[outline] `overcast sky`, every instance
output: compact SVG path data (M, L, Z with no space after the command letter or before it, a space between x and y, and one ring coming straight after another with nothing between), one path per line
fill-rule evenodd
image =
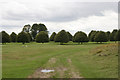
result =
M87 33L88 33L92 30L96 30L111 31L118 28L118 0L104 0L104 3L102 0L97 0L100 1L98 2L93 2L96 0L84 0L84 3L83 0L42 0L1 0L0 3L0 31L4 30L10 34L12 32L14 32L19 33L22 29L24 25L28 24L32 25L34 23L42 23L46 25L50 34L55 31L56 32L57 32L63 29L72 33L73 34L78 31L83 31Z

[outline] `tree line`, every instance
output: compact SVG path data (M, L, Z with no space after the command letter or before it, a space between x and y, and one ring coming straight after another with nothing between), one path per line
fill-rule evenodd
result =
M108 31L106 32L102 31L98 31L92 30L88 35L87 37L87 34L85 32L81 31L76 32L73 36L71 33L64 30L59 31L58 33L54 32L52 34L49 39L47 28L45 25L40 23L41 24L34 23L36 24L31 25L33 26L27 25L26 24L23 28L23 29L18 35L14 32L13 31L10 35L4 31L1 31L0 33L0 37L2 37L2 41L1 41L3 44L13 42L17 42L24 43L22 44L28 43L32 41L36 41L38 43L45 43L50 41L59 42L61 44L62 44L66 43L70 41L77 42L78 44L82 44L90 41L91 42L95 42L100 43L110 41L120 41L120 29L118 30L119 29L114 29L112 32Z

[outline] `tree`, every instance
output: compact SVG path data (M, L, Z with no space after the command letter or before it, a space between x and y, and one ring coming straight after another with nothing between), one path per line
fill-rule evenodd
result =
M79 45L81 42L81 44L85 42L88 42L88 39L87 34L81 31L79 31L75 33L74 38L74 42L78 42Z
M108 41L110 41L110 31L107 31L106 33Z
M49 38L47 32L43 31L42 31L38 33L36 37L36 42L41 43L49 42Z
M12 32L10 36L11 40L11 42L16 42L17 40L17 34L13 32Z
M33 38L35 39L36 36L38 32L38 24L36 23L32 25L31 32Z
M54 31L50 37L50 41L54 41L54 40L56 33Z
M96 36L97 31L92 30L89 34L88 36L89 40L89 41L94 42L95 34Z
M31 32L32 37L35 39L36 35L41 31L43 31L47 32L47 29L45 25L40 23L40 24L35 23L35 24L32 25Z
M46 31L47 33L47 29L45 25L41 23L39 25L38 23L38 28L39 32L42 31Z
M17 42L22 42L23 44L28 43L30 42L29 35L26 33L22 31L22 32L19 33L17 38Z
M68 32L67 32L69 39L69 41L72 41L73 36Z
M120 29L119 29L116 34L115 37L115 41L120 41Z
M32 37L30 33L27 33L29 37L30 41L32 41Z
M65 43L69 42L69 38L67 32L65 30L61 30L60 33L59 31L57 35L56 33L55 39L54 37L55 42L60 42L61 46L64 42Z
M114 29L110 35L110 41L115 41L115 36L118 30L116 29Z
M106 33L102 31L100 31L96 34L95 38L95 42L97 42L98 44L98 42L102 43L103 42L107 42L108 41Z
M9 43L10 42L10 38L9 34L8 34L4 31L1 32L2 36L2 43Z
M24 26L22 31L25 32L29 33L30 32L31 26L29 24Z

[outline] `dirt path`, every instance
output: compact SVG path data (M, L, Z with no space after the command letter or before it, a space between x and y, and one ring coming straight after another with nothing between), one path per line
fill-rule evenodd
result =
M79 72L76 70L75 69L73 65L72 66L72 62L70 58L69 57L68 62L70 69L70 73L68 73L72 76L69 78L84 78L82 77L81 77Z
M56 63L57 58L52 58L48 60L47 64L45 64L45 68L41 68L43 67L37 69L32 75L28 76L28 78L54 78L52 77L59 78L67 78L65 77L70 78L82 78L80 75L80 73L74 69L74 65L73 67L71 59L67 59L67 63L68 61L67 65L68 63L69 67L66 67L62 65L55 67L52 66ZM55 70L54 72L46 73L40 71L44 69L51 70ZM60 75L58 76L60 77L56 77L56 74Z

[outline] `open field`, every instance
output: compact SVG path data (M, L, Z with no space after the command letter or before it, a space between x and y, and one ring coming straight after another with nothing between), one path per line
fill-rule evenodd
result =
M5 45L2 46L3 70L3 75L2 73L3 78L46 78L50 77L51 78L82 78L80 77L89 78L117 78L118 76L118 61L117 48L117 44L108 42L104 44L88 43L80 45L79 44L70 42L65 45L60 45L57 43L50 42L48 43L43 44L39 43L30 43L24 44L28 46L24 46L20 43L9 43ZM43 69L53 69L56 71L54 72L45 74L40 72Z

